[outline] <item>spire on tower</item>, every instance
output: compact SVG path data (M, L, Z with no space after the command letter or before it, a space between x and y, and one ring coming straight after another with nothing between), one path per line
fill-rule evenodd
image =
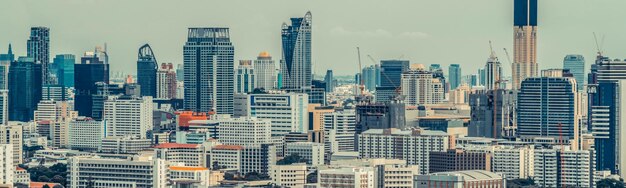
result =
M12 55L13 54L12 51L12 46L10 42L8 48L8 53L6 54Z

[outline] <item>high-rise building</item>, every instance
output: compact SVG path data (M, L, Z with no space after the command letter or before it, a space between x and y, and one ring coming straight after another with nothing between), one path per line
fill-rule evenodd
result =
M104 119L107 124L106 130L107 136L118 136L137 135L141 138L146 138L147 132L153 130L153 108L152 97L146 96L139 98L124 96L117 97L110 97L104 104Z
M492 171L496 173L503 174L506 179L525 179L534 176L534 146L530 145L522 146L514 146L498 145L492 147Z
M416 70L409 70L402 73L401 78L402 95L405 97L405 103L408 105L415 106L431 104L438 104L442 102L444 98L444 86L440 79L434 77L433 73L423 70L418 69Z
M15 55L13 53L12 49L12 45L10 44L9 43L7 53L5 54L0 54L0 62L5 63L11 64L9 63L15 60Z
M27 57L33 58L33 62L41 64L41 71L42 71L41 75L42 83L47 84L52 84L49 79L51 74L49 71L49 67L50 59L49 61L50 51L50 41L49 28L45 27L32 27L30 33L30 37L27 43Z
M326 73L325 78L324 80L326 84L326 89L325 87L326 92L333 92L336 85L335 86L335 82L333 72L332 70L327 70Z
M7 125L9 118L9 114L8 116L9 110L8 104L9 100L9 91L7 90L0 90L0 124L3 125Z
M522 83L526 78L538 76L537 49L537 14L538 0L514 0L514 43L513 50L514 48L512 69L513 89L519 89Z
M481 86L485 86L486 84L486 70L483 68L479 68L477 72L478 78L478 84Z
M564 140L576 139L579 135L581 114L578 105L580 105L576 88L576 81L570 77L534 77L527 78L523 81L517 97L517 132L520 137L549 137L558 138L562 135Z
M448 93L448 89L446 86L446 79L442 68L440 64L431 64L429 68L429 72L431 72L434 78L440 79L439 80L440 82L443 87L444 93Z
M219 126L218 130L219 134L219 139L220 143L227 145L257 146L259 146L262 144L267 144L272 142L271 137L271 121L269 120L258 119L253 117L242 117L240 118L229 118L219 119Z
M484 85L486 90L493 90L498 89L500 88L498 84L500 84L502 74L501 65L498 59L495 55L494 52L492 52L484 68L485 76Z
M160 68L157 73L157 99L172 99L176 98L177 92L177 81L176 79L177 75L173 68L173 64L171 63L162 63Z
M311 38L312 34L312 17L311 12L307 12L304 17L291 18L291 26L283 22L281 36L282 34L282 46L283 56L280 67L282 78L282 88L293 89L300 89L304 87L310 87L312 80L312 46L311 48L312 40Z
M236 70L236 93L249 93L253 91L256 87L256 85L255 87L257 77L256 74L255 69L252 64L252 60L239 60L239 65Z
M372 129L384 129L395 128L402 129L406 128L405 105L402 101L394 100L387 103L372 103L360 104L356 105L357 125L358 123L356 132L359 134L367 130Z
M50 67L50 71L54 74L55 74L57 79L58 85L62 85L66 87L74 87L74 72L75 56L71 54L60 54L55 56L52 66Z
M13 164L22 164L25 160L23 156L23 149L24 141L23 137L24 133L24 126L17 124L9 123L9 126L0 126L0 144L10 144L12 147L13 155L12 160L13 158Z
M380 80L380 86L378 87L393 87L395 88L400 87L401 81L401 77L402 73L408 70L409 70L409 61L407 60L383 60L382 59L380 68L381 68L380 72L381 76Z
M594 176L595 171L594 150L575 150L568 148L563 149L555 148L548 149L543 148L534 150L534 174L533 179L538 187L595 187Z
M109 65L106 61L106 54L104 58L105 61L101 60L97 52L86 52L83 57L81 57L81 64L75 64L75 75L74 79L75 97L75 109L79 114L81 116L92 117L93 100L93 96L97 94L97 82L101 82L105 84L109 84Z
M144 45L140 47L138 52L137 69L137 82L140 87L141 96L150 96L156 99L157 91L157 76L158 64L154 54L151 48L148 44L144 44Z
M79 117L69 122L68 129L69 137L68 142L69 148L74 150L89 151L97 151L101 147L102 141L106 136L106 121L96 121L91 118L87 117Z
M233 114L233 96L235 87L234 66L234 47L231 42L228 28L189 28L187 41L184 46L184 108L188 110L199 112L210 112L214 106L217 114Z
M29 57L21 57L16 61L12 62L10 67L9 74L9 119L11 121L23 121L25 122L33 120L33 114L41 98L42 93L42 85L41 72L42 64L35 62L33 58Z
M577 89L580 91L584 89L585 79L586 75L585 74L585 60L583 56L582 55L578 55L572 54L573 55L568 55L564 57L563 64L563 69L568 69L570 73L572 73L577 83Z
M272 131L272 136L281 136L291 132L305 132L308 128L309 119L307 108L309 103L307 94L299 93L275 93L273 94L237 94L236 99L235 116L240 117L244 116L253 117L260 119L266 119L271 121Z
M449 66L449 70L448 72L450 87L449 89L452 90L456 89L461 83L461 74L462 76L461 66L458 64L452 64Z
M433 131L417 129L410 130L388 129L370 129L358 135L358 150L360 158L375 158L398 159L406 160L407 164L419 166L421 175L429 172L429 153L436 151L446 151L449 147L449 141L450 137L447 133L440 131ZM413 148L411 149L404 149L406 148Z
M42 100L37 104L37 110L34 111L34 121L46 121L44 120L59 122L64 122L68 121L77 117L77 112L73 110L73 105L66 101Z
M381 83L381 69L380 65L376 64L378 65L373 65L363 68L362 72L363 78L363 83L366 89L372 92L376 90L376 87L380 85Z
M276 72L275 63L269 53L264 51L259 54L257 58L253 63L253 65L256 77L256 85L255 83L256 88L262 88L268 90L275 88L276 80L277 80L276 76Z
M497 90L485 90L477 91L469 95L469 105L471 110L470 115L470 123L468 127L468 136L475 137L501 138L511 136L515 136L513 131L514 129L515 101L513 92L503 89L499 89Z
M324 133L328 139L324 139L327 141L333 141L333 135L336 142L337 147L333 147L333 152L339 151L343 151L350 152L355 151L355 140L357 126L356 119L356 112L353 110L345 110L329 113L323 114L323 122L324 124L323 129Z

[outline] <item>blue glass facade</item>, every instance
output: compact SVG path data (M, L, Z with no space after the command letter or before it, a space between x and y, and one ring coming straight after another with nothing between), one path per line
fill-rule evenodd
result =
M311 46L312 16L310 12L307 12L304 17L295 18L291 18L291 25L283 24L281 33L282 39L282 44L283 58L281 62L282 88L291 89L299 89L303 87L309 87L312 81L311 60Z
M140 86L140 90L141 96L151 96L155 99L157 96L156 85L157 83L156 76L158 68L158 64L151 48L148 44L146 44L139 48L137 66L137 82Z
M74 87L74 72L75 56L71 54L60 54L55 56L51 69L53 70L51 70L56 76L58 81L58 85L62 85L66 87Z
M577 84L577 88L579 91L583 89L585 81L585 60L583 56L581 55L566 55L563 61L563 69L568 69L573 75L576 80Z
M461 81L461 77L462 73L461 68L459 64L451 64L449 68L449 74L448 72L450 86L450 90L454 90L455 89L460 85Z
M381 63L381 73L380 83L381 81L380 87L399 87L401 83L401 74L409 69L410 64L408 60L382 60Z
M517 26L537 26L537 4L538 0L514 0L514 25Z
M34 119L34 114L33 113L36 109L42 94L42 64L36 63L34 62L34 58L21 57L16 61L12 62L9 69L9 114L9 121L18 121L27 122Z

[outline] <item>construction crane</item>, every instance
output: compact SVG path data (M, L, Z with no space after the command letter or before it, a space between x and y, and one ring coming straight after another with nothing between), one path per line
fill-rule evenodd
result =
M396 94L400 95L401 91L401 86L400 86L395 83L385 74L383 73L385 72L381 72L381 75L385 77L385 79L391 83L395 89ZM377 62L371 55L367 55L370 60L375 64L377 64Z
M602 36L601 43L598 43L598 41L596 33L594 32L593 34L596 47L598 57L602 57L603 51L602 53L602 48L604 41L604 35Z

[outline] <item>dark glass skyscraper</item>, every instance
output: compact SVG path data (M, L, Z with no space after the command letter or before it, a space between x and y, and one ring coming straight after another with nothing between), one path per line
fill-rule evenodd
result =
M401 83L401 74L406 71L409 70L410 65L408 60L382 60L381 63L381 73L380 83L381 81L380 87L399 87Z
M312 82L311 61L311 42L312 20L312 16L310 12L307 12L304 17L298 18L291 18L291 25L283 24L282 27L282 42L283 58L280 65L282 80L282 88L291 89L299 89L303 87L310 87Z
M87 52L81 59L81 64L75 64L74 71L75 69L75 110L79 112L77 113L81 116L93 117L92 112L93 101L93 97L97 92L97 88L96 83L99 82L109 83L109 65L100 59L97 53Z
M75 56L71 54L61 54L55 56L51 70L56 74L58 85L62 85L65 87L73 87L74 85L74 72Z
M25 122L33 120L34 113L41 98L42 90L42 81L41 77L42 71L42 64L36 63L32 57L20 57L18 60L11 63L9 73L9 121L23 121Z
M210 112L214 102L217 113L222 114L233 114L234 90L234 47L230 40L228 28L189 28L188 33L188 39L183 48L184 64L184 108L196 112Z
M147 43L139 48L137 66L137 82L140 86L141 96L151 96L155 98L157 93L156 88L157 81L156 79L158 67L158 64L151 48Z
M332 92L334 91L335 83L334 79L333 72L332 70L327 70L324 81L326 83L325 88L326 92Z
M49 28L45 27L31 27L30 37L27 43L27 56L33 58L34 62L42 64L42 77L44 84L49 84L50 80L49 63L50 62L49 58L50 54L49 49L50 49L49 44L50 41Z

